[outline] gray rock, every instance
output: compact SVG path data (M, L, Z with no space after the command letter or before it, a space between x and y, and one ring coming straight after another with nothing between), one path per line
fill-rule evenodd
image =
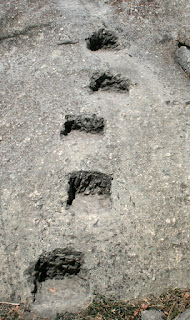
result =
M179 31L178 36L178 40L180 44L185 45L189 47L190 47L190 26L185 26Z
M144 311L143 311L141 316L141 320L162 320L167 318L165 314L163 312L155 310L146 310Z
M177 61L186 73L190 76L190 49L185 46L181 46L176 52L175 54L176 58Z
M168 287L190 287L189 267L190 253L188 234L190 182L189 170L190 160L190 144L189 107L184 103L189 100L189 80L181 71L173 57L175 43L165 37L164 43L159 43L166 33L175 38L182 26L189 24L189 0L129 1L112 1L52 0L0 1L0 66L1 140L1 173L0 256L0 301L28 301L32 303L35 289L35 307L39 310L54 310L71 311L87 304L93 296L94 290L108 297L123 300L160 293ZM119 44L123 38L130 46L120 51L118 47L93 51L87 49L85 38L104 27L117 33ZM60 139L60 128L64 118L68 127ZM77 116L85 114L98 116L90 119L90 128L86 118ZM90 77L97 71L101 73L92 80L90 91ZM31 266L31 282L27 272ZM77 115L73 118L66 119L66 115ZM105 69L110 71L106 80ZM80 273L77 262L79 252ZM80 42L75 45L67 41ZM73 126L66 120L74 121Z
M178 317L175 318L175 320L190 320L190 308L188 309L184 312Z

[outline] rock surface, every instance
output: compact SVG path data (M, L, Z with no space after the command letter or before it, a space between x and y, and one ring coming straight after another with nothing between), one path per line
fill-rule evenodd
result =
M91 299L95 291L112 298L126 300L131 298L160 293L168 287L190 287L189 207L190 203L190 108L190 83L175 58L179 32L190 20L190 0L115 1L111 0L44 0L40 1L13 0L0 2L0 72L1 118L1 165L3 169L1 181L0 250L1 261L0 298L5 301L30 302L33 309L55 313L61 308L61 302L64 298L63 311L84 307ZM34 285L26 271L50 253L68 249L81 254L80 271L76 274L69 274L62 268L63 279L58 280L54 260L49 261L49 272L55 272L55 277L41 282L34 298ZM75 197L70 205L66 205L69 195L69 177L78 172L97 173L107 178L107 196L98 192L75 192ZM67 115L79 116L85 114L93 114L105 120L103 134L90 134L84 130L73 130L67 135L60 137L60 128ZM91 76L96 73L102 74L107 70L114 76L120 74L122 78L130 80L131 85L124 90L90 90ZM110 30L116 34L118 43L126 42L122 50L115 49L90 51L85 40L101 29ZM90 186L91 176L86 175L85 186ZM93 183L93 190L98 190L98 183ZM78 186L75 179L74 187Z
M162 312L155 310L146 310L144 311L143 311L141 316L141 320L162 320L167 318L165 314Z
M176 54L176 58L178 62L186 73L190 76L190 48L187 48L186 46L182 46L176 51L175 56Z
M184 46L190 47L190 26L183 26L183 27L179 32L178 36L178 40L181 45L186 45Z

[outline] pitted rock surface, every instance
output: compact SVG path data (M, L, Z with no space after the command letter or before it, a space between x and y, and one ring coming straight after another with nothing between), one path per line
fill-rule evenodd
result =
M110 196L111 190L111 185L112 177L100 172L82 171L77 171L79 172L74 172L70 174L69 180L68 185L69 183L68 190L68 196L67 205L71 205L77 193L82 193L85 195L89 195L89 194L93 195L96 194Z
M166 320L167 317L163 312L155 310L145 310L142 312L141 319L142 320Z
M56 249L51 252L46 252L41 255L36 263L29 268L26 273L30 276L30 280L34 285L33 293L36 294L38 289L38 285L42 282L46 281L49 279L60 279L58 280L64 279L65 275L77 275L80 271L82 257L80 252L76 252L70 249Z
M104 90L107 91L124 92L129 91L129 89L131 82L130 80L123 77L119 74L120 75L113 75L109 72L96 72L92 75L91 79L90 84L89 86L92 91Z
M109 48L115 49L118 45L118 39L117 35L113 32L109 30L106 30L102 28L102 29L99 30L95 32L89 37L86 39L87 47L89 50L96 51L100 49L111 49Z
M55 315L58 310L71 311L85 307L93 297L94 290L112 299L123 300L161 293L168 288L186 288L190 286L189 208L190 204L190 89L188 68L190 5L189 0L154 0L150 1L134 0L125 1L109 0L32 0L11 0L0 2L0 91L1 115L0 119L1 169L0 257L0 297L1 301L26 302L42 316L50 312ZM27 270L41 260L43 253L66 248L81 254L80 271L76 274L65 273L62 279L50 278L38 283L38 289L33 302L34 282L30 281ZM126 46L92 51L87 48L86 38L103 29L110 31L118 37L118 43L125 41ZM70 178L73 172L101 173L105 177L103 185L95 179L81 179L78 186L74 177L70 180L74 197L70 198L71 205L67 205ZM89 134L82 118L83 114L94 115L103 120L105 125L102 134ZM81 116L81 130L74 130L60 139L60 127L67 115ZM106 69L112 77L99 82ZM176 58L176 51L181 53L181 67ZM53 263L51 276L56 271ZM91 80L93 74L100 74L95 78ZM91 82L92 90L88 88Z
M103 133L104 127L104 119L99 117L98 117L94 114L94 115L90 116L92 115L66 115L65 118L65 122L60 131L60 134L63 135L67 135L73 130L86 131L84 132L96 134L97 133Z

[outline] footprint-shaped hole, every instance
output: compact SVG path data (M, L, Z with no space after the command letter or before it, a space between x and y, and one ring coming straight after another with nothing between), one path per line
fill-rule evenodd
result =
M42 282L51 279L62 280L67 275L73 276L77 275L80 271L81 266L82 262L82 256L81 252L78 252L72 249L63 249L59 248L49 252L45 252L41 254L39 258L27 271L30 276L30 280L33 284L33 288L32 292L34 295L34 300L40 286Z
M121 76L120 74L114 75L109 72L96 72L92 75L89 87L94 92L100 90L106 91L125 92L129 92L131 82L130 80L126 78Z
M94 114L92 115L88 115L85 114L81 115L66 115L65 118L65 122L61 128L60 133L61 137L63 135L67 135L73 130L86 131L84 132L95 134L99 134L103 133L104 127L104 119L100 117L98 117Z
M96 51L100 49L115 49L118 45L118 39L117 35L113 32L112 31L102 28L92 34L91 36L86 39L87 47L88 49L92 51Z
M98 194L99 195L110 196L111 192L111 186L112 176L104 173L93 171L75 171L77 172L72 172L69 177L68 186L68 196L67 205L70 206L75 198L76 194L92 195Z

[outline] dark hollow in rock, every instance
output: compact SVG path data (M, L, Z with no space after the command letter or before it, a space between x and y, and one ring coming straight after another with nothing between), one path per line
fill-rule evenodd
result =
M71 205L77 193L82 193L85 195L90 195L88 194L94 195L94 194L111 196L110 195L111 191L111 185L112 177L109 175L100 172L90 171L78 171L70 174L68 185L68 196L67 205Z
M86 39L87 47L89 50L96 51L100 49L108 49L112 48L113 49L117 47L118 45L118 39L117 35L113 32L109 30L104 30L106 29L102 28L92 34L91 36Z
M120 74L116 75L115 76L108 72L97 72L92 75L90 84L89 86L92 91L96 91L101 90L107 91L124 92L129 91L130 85L131 83L129 79L123 77L122 78Z
M59 248L50 252L46 252L42 253L36 263L29 268L26 273L30 275L30 279L34 285L34 289L32 293L35 295L38 291L38 287L40 283L49 279L57 279L61 280L67 275L77 275L80 271L81 266L82 262L82 255L81 253L71 249L63 249Z
M183 47L183 46L187 48L188 49L190 49L190 46L187 45L183 42L179 42L178 40L178 48Z
M104 119L100 117L98 117L94 114L90 116L91 115L86 115L82 114L84 115L77 115L79 116L73 115L67 115L65 116L65 120L66 120L60 131L60 135L66 135L72 131L73 130L86 131L84 132L96 134L97 133L102 133L104 129Z

